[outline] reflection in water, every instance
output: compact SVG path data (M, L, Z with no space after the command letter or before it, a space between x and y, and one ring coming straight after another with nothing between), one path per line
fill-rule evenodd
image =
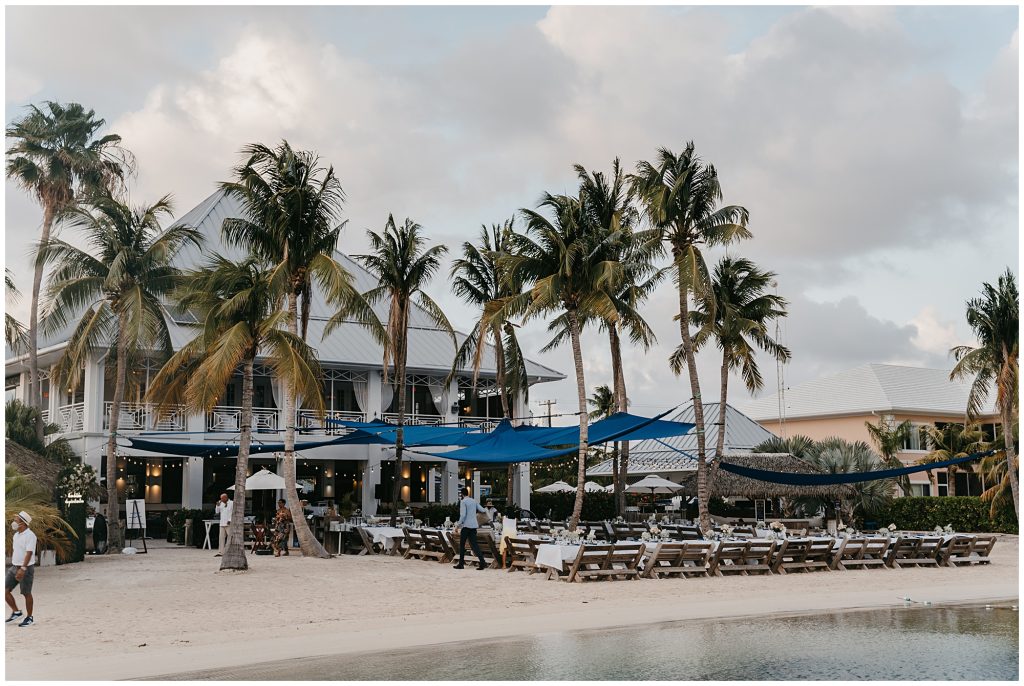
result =
M540 634L526 638L338 656L300 659L242 668L176 675L180 679L419 680L794 680L879 679L912 680L1009 680L1018 678L1018 614L1009 608L917 607L796 617L701 621L586 632Z

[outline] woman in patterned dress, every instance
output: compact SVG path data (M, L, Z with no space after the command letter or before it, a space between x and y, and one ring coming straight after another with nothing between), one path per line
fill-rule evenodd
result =
M275 514L273 525L273 534L272 545L274 550L275 556L280 557L283 550L285 556L289 555L288 546L288 540L290 533L290 527L292 523L292 516L286 505L285 500L278 500L278 508Z

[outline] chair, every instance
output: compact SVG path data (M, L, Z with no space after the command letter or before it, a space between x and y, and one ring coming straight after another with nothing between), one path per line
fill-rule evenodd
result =
M750 541L723 541L718 544L711 562L710 572L712 575L723 576L733 573L746 575L744 561Z
M970 565L973 561L971 556L975 541L973 537L957 535L953 537L942 549L940 553L939 562L939 566L952 567L963 565Z
M703 540L703 536L697 526L690 526L684 525L679 527L680 532L683 540Z
M889 551L887 559L890 567L899 568L904 566L937 565L938 561L934 555L930 556L924 555L920 552L922 544L925 539L916 537L900 537L892 545Z
M766 574L772 574L772 558L773 554L776 549L775 541L749 540L741 562L747 575L754 572Z
M372 541L372 539L363 527L356 527L357 532L363 545L363 550L358 554L380 554L380 547Z
M563 578L568 582L581 582L587 579L601 578L622 579L635 579L640 575L637 567L644 551L643 544L588 546L580 546L577 556L570 567L568 575Z
M510 561L508 572L519 570L523 570L530 574L538 571L536 565L537 543L531 539L524 539L507 537L506 542L506 549L508 553Z
M489 530L482 532L482 534L478 532L477 541L480 551L481 557L477 557L471 546L467 544L466 549L466 560L494 568L499 568L501 565L501 558L496 546L492 535ZM453 550L453 557L459 555L459 550L458 545L454 538L454 534L451 534L450 540Z
M645 578L655 578L677 576L685 577L692 576L705 576L709 575L708 562L712 552L712 544L707 542L661 542L655 549L644 561L644 566L641 576Z
M991 564L989 557L997 539L995 535L979 535L974 538L971 554L971 561L978 564Z
M833 556L831 566L832 570L845 570L859 567L864 568L872 567L887 568L885 555L889 547L889 540L882 538L852 537L843 539Z
M820 547L816 550L814 546L815 542L808 539L786 539L782 544L775 556L773 571L779 574L784 574L794 571L810 571L816 569L828 570L830 561L822 558L822 552ZM829 543L829 557L831 557L830 547Z
M733 532L733 536L737 538L754 538L756 534L753 527L736 527Z

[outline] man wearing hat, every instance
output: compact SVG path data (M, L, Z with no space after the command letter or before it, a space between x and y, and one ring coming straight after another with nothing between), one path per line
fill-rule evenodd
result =
M12 609L12 613L6 621L8 624L16 621L24 615L18 608L12 591L18 584L26 604L26 615L17 626L26 627L33 625L33 598L31 594L34 576L34 569L37 562L36 556L37 536L28 528L33 518L27 512L21 511L12 521L11 526L15 531L12 544L11 568L7 572L5 584L5 596L8 606Z

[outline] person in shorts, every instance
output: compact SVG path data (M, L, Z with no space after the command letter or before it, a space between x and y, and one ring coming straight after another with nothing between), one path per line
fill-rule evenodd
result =
M13 611L5 623L10 624L19 620L18 627L28 627L34 625L32 588L34 577L34 570L37 564L36 552L37 538L29 527L33 517L23 510L12 521L11 526L15 531L12 544L11 568L7 572L5 582L5 594L6 602ZM26 608L25 616L19 609L12 592L16 586L20 586L20 591L25 600Z

